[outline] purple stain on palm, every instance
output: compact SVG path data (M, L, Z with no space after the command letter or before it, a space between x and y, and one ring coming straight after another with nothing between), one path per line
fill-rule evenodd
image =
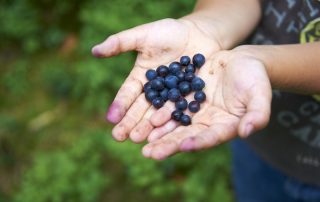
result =
M110 122L114 124L115 124L121 121L121 120L124 114L122 109L121 111L120 105L116 102L113 102L109 108L107 113L106 115L106 119Z
M182 142L181 147L180 145L180 150L186 152L195 150L194 146L195 142L195 137L190 137L190 138Z

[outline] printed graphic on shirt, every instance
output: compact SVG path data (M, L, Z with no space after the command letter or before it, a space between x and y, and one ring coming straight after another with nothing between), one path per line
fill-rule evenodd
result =
M314 42L319 41L320 41L320 18L318 18L308 23L306 27L301 31L300 36L300 43Z
M310 147L320 149L320 111L320 107L318 103L314 101L309 101L304 103L298 108L294 111L290 110L283 110L277 113L277 120L280 125L288 130L290 134L297 138L301 141L306 144Z
M253 44L262 44L295 43L299 43L299 36L301 31L310 20L316 18L320 16L320 1L317 2L312 0L289 0L273 1L269 0L271 1L266 1L265 8L263 12L264 18L265 19L263 25L264 29L257 31L254 36L252 40ZM310 27L313 27L317 24L316 21L310 24L308 29L316 30ZM312 33L306 35L307 37L311 37ZM306 39L303 41L311 41L310 39ZM283 34L279 37L279 32Z

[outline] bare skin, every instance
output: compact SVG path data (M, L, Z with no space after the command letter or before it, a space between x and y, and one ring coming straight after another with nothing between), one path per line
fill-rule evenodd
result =
M195 114L191 114L193 123L189 126L180 126L169 121L173 106L169 103L151 116L151 123L158 127L152 131L148 139L149 143L143 149L143 156L160 160L181 151L192 151L204 149L218 145L232 139L238 135L244 138L254 131L265 127L269 120L271 103L271 87L267 73L264 66L260 61L249 56L237 52L223 51L211 56L208 62L203 66L199 72L199 76L206 82L206 86L204 90L207 95L206 101L201 104L201 110Z
M167 65L171 62L179 59L183 55L193 55L199 51L208 57L221 49L219 45L215 39L211 37L203 30L190 21L181 19L182 20L165 19L137 27L130 30L124 31L110 37L100 45L94 47L92 51L94 55L102 57L110 57L126 51L137 50L138 54L135 64L130 74L119 90L107 114L107 119L111 122L116 124L112 132L113 137L119 141L125 141L128 137L135 142L141 142L145 140L154 127L151 123L150 119L155 110L146 100L142 91L143 84L146 83L145 72L151 68L155 69L160 65ZM194 38L199 39L198 41L190 40Z
M137 51L138 55L134 66L130 74L120 89L109 109L107 115L107 119L116 125L112 132L114 138L119 141L125 141L128 137L135 142L140 142L146 139L148 135L154 128L150 120L151 116L155 111L145 99L142 90L143 85L146 81L145 75L146 69L155 68L160 65L166 65L175 60L177 60L183 55L187 55L191 56L199 52L203 53L208 59L216 52L222 50L231 48L249 34L260 18L260 0L198 0L196 7L192 13L178 20L166 19L143 25L110 36L103 42L92 49L92 53L98 57L111 57L127 51ZM249 16L247 11L251 11Z

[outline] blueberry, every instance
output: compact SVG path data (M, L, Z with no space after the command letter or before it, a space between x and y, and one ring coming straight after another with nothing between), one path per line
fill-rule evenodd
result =
M176 109L180 110L184 110L187 109L188 105L188 103L186 99L184 98L182 98L178 100L175 104Z
M175 88L171 89L170 89L168 93L168 99L173 102L174 102L178 101L181 96L181 94L179 90Z
M192 72L188 72L187 74L186 72L185 79L186 81L191 82L195 77L194 73Z
M152 102L152 100L156 98L157 96L158 98L159 93L156 91L151 89L151 90L146 91L145 94L146 99L150 102Z
M178 79L180 82L185 80L185 72L181 71L177 71L179 72L175 72L177 73L175 74Z
M202 91L197 91L194 95L194 99L200 103L206 100L206 94Z
M164 100L160 97L158 97L152 100L152 104L155 108L159 109L160 108L164 105Z
M191 85L193 90L195 91L199 91L201 90L205 87L205 83L201 78L197 77L195 77L192 81Z
M182 81L184 82L179 83L179 89L182 95L186 95L190 93L192 89L190 83L186 81Z
M168 91L170 91L166 88L164 88L160 93L160 97L165 101L169 100L168 99Z
M195 67L197 68L201 68L205 62L205 57L201 54L199 53L194 55L192 60Z
M185 114L183 114L180 119L181 124L185 126L190 125L191 124L191 120L190 116L189 116Z
M178 62L173 62L169 65L169 69L170 73L174 74L179 71L181 70L181 64Z
M195 113L199 111L200 107L200 103L197 101L191 101L188 106L189 111Z
M160 91L158 90L160 90L164 89L165 85L164 86L164 81L158 78L155 79L151 81L151 85L152 89Z
M154 79L158 76L156 71L152 69L148 69L150 70L147 70L146 74L146 78L150 81Z
M158 67L156 71L159 76L164 77L168 75L169 73L169 68L166 66L162 65Z
M178 78L176 76L172 75L167 75L169 76L166 76L164 80L166 87L170 88L168 89L177 88L178 82Z
M186 66L190 63L190 57L186 56L182 56L180 59L180 61L181 65Z
M180 121L180 119L183 114L183 112L179 110L176 110L171 113L171 118L176 121Z
M144 89L143 87L144 92L146 92L151 89L151 83L149 80L148 82L144 84Z
M185 69L186 74L187 73L190 72L195 73L195 68L193 64L188 64L186 68Z

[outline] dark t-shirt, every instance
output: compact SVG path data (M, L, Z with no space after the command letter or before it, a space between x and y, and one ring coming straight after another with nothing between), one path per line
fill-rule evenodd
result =
M246 140L260 156L273 165L288 175L307 183L320 185L320 98L316 96L294 94L273 90L272 110L270 122L267 128L251 136ZM254 44L283 44L302 43L318 41L320 38L320 1L312 0L265 0L262 4L263 15L262 19L250 41ZM316 64L320 69L320 64Z

